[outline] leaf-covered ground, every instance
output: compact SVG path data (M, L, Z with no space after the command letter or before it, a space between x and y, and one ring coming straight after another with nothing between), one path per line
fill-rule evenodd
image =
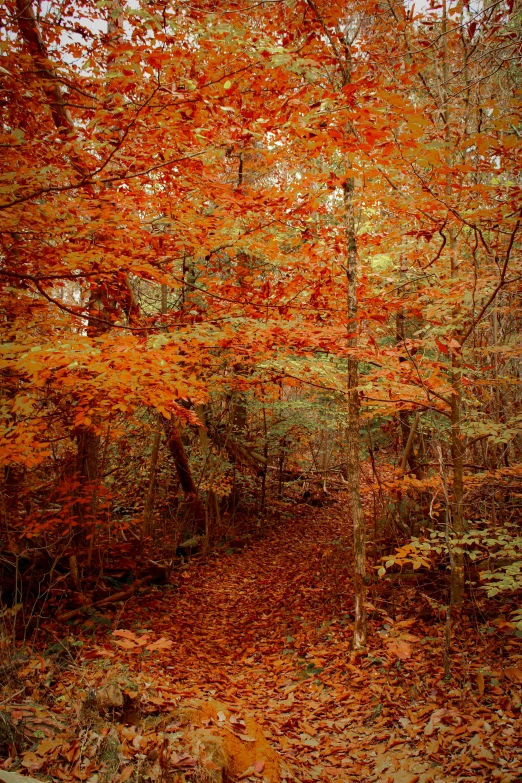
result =
M316 509L297 505L272 533L239 551L230 551L191 564L172 580L178 584L155 588L132 598L122 609L109 616L113 629L84 640L75 664L52 677L45 702L64 716L78 715L80 701L112 678L137 682L147 710L163 711L195 698L227 704L236 715L253 718L282 758L282 775L300 781L382 781L386 783L426 783L430 781L515 781L522 777L521 706L522 650L509 625L496 618L489 621L477 609L455 618L451 654L452 680L445 683L443 668L444 619L433 613L425 596L431 577L427 573L423 586L413 582L397 583L393 591L383 582L370 589L369 652L353 658L350 653L352 607L344 497L335 506ZM34 749L25 767L44 770Z

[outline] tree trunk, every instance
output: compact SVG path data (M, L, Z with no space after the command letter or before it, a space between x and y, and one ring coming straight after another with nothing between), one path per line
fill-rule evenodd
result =
M365 608L366 590L365 580L366 576L366 529L361 500L360 485L360 444L359 421L358 360L354 353L358 343L357 328L357 257L354 204L354 178L347 178L344 187L345 230L347 251L347 284L348 348L349 352L347 366L348 419L347 428L347 477L353 528L355 620L354 624L353 645L354 650L364 649L366 643L366 612Z
M18 23L21 35L38 69L38 73L43 81L43 88L48 99L53 121L56 128L70 133L74 131L74 125L67 108L64 103L61 87L49 62L48 53L35 17L32 0L16 0ZM95 487L98 477L99 437L91 427L81 427L76 436L78 446L76 462L76 476L79 482L78 498L74 506L76 524L71 536L73 543L80 544L85 543L86 528L96 511L97 495ZM83 166L79 160L75 160L76 167L83 172Z
M205 405L196 405L196 413L201 423L198 429L201 450L205 460L202 475L203 476L210 466L208 473L208 485L205 509L205 538L204 551L205 553L209 545L211 533L214 527L220 523L220 515L219 500L213 488L213 484L216 468L213 464L211 452L211 446L206 426Z
M409 433L405 444L402 458L400 468L401 473L404 473L406 470L412 448L415 435L420 419L420 413L417 413L413 423L409 429Z
M465 525L463 505L464 489L463 475L464 471L464 442L461 430L461 375L459 358L453 354L452 358L451 375L452 392L451 401L451 451L453 466L453 494L451 506L452 532L459 540L465 532ZM456 549L453 553L453 558L451 578L451 603L456 604L461 604L464 597L465 588L464 555L459 541Z
M47 97L53 121L57 129L72 132L75 128L63 98L62 90L52 66L50 66L48 54L39 29L34 12L32 0L16 0L18 25L22 36L38 69L38 75L42 78L44 91Z
M187 505L189 517L194 521L197 533L205 533L205 511L192 475L185 450L178 430L172 422L165 422L166 444L174 460L177 473L185 498Z
M412 470L418 472L416 462L412 441L408 449L407 446L411 433L410 420L410 413L406 410L399 410L399 416L403 453L407 455L407 462ZM401 307L398 311L396 317L396 339L397 347L405 350L405 341L406 337L404 309ZM400 278L402 282L405 278L406 268L401 257ZM407 360L403 356L399 356L399 362L402 363ZM406 471L404 466L401 471Z
M160 444L161 440L161 414L158 414L154 435L150 459L148 488L145 499L144 508L142 530L142 534L143 540L152 533L152 517L154 505L154 491Z
M453 535L460 539L464 532L465 526L463 512L464 485L463 481L464 465L464 441L461 428L461 384L460 355L453 349L451 356L450 379L452 389L451 396L451 453L453 465L453 480L451 510L451 524ZM449 97L447 89L449 75L447 41L447 2L443 0L442 17L442 35L443 71L442 78L443 116L446 150L446 159L448 170L452 164L450 116L449 107ZM463 602L465 588L464 567L464 555L460 543L451 554L451 586L450 605L459 604ZM452 283L457 283L459 275L459 268L455 230L451 225L448 230L449 236L450 269ZM452 181L451 172L447 172L445 193L449 204L452 198ZM459 305L456 304L453 315L458 324ZM454 340L460 344L460 334L456 330L453 335Z

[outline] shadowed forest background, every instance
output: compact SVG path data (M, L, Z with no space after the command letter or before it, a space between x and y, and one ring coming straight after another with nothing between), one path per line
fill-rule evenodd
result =
M5 675L0 712L1 769L63 779L216 781L255 779L414 781L520 780L522 590L521 189L522 9L518 0L432 2L419 8L398 2L299 0L158 2L8 0L0 14L0 267L1 384L0 671ZM264 751L248 759L229 747L222 764L193 731L198 721ZM333 725L313 723L330 697ZM395 758L391 749L410 741L418 753ZM262 666L282 683L254 685ZM203 700L188 714L180 707L190 695ZM30 722L48 710L49 732ZM172 756L167 725L180 727ZM237 685L214 679L221 666Z

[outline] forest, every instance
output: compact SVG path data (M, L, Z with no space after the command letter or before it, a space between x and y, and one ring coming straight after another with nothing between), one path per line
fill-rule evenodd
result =
M0 10L0 782L313 783L515 783L522 780L522 154L522 3L518 0L175 0L6 0Z

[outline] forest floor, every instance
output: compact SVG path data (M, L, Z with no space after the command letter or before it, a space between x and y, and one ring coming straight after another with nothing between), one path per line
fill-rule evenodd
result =
M430 574L423 583L379 584L370 590L368 650L354 657L350 650L352 603L346 530L346 498L339 494L335 505L318 509L299 504L270 533L242 549L191 562L173 577L171 585L147 589L111 612L65 631L69 636L67 655L47 658L35 652L21 673L23 698L4 700L0 715L13 731L21 724L34 743L3 766L15 770L22 761L23 772L65 780L129 780L141 763L139 779L158 779L165 732L179 726L172 717L181 704L196 705L191 721L233 735L236 742L234 780L351 781L393 783L427 783L431 781L522 781L521 703L522 653L519 640L502 618L487 619L478 606L454 619L451 654L452 679L446 683L443 670L444 619L433 612L428 595ZM94 721L86 706L95 694L105 693L105 724ZM122 756L107 776L107 740L113 737ZM177 754L178 771L192 763L190 754ZM280 761L279 773L264 758L275 750ZM124 696L124 704L109 691L113 684ZM194 780L186 769L179 779ZM106 750L90 753L89 744Z

